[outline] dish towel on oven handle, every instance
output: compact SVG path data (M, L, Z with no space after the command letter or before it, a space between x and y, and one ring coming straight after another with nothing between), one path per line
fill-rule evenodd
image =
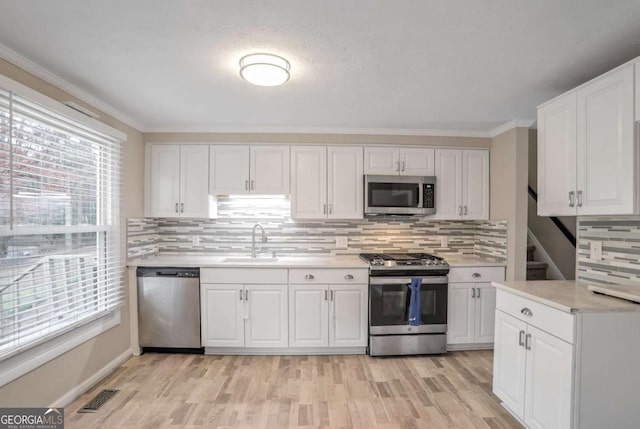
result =
M411 292L410 299L409 311L408 324L412 326L419 326L421 323L420 295L420 291L422 283L422 278L413 278L409 286Z

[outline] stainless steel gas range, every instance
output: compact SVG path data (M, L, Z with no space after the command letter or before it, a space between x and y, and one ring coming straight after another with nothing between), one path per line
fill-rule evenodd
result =
M369 355L374 356L437 354L446 353L448 278L449 266L445 260L433 255L422 253L404 253L402 254L361 254L360 258L369 263L370 270L369 283ZM409 286L415 278L421 279L420 298L421 320L418 326L409 326L409 315L411 291Z

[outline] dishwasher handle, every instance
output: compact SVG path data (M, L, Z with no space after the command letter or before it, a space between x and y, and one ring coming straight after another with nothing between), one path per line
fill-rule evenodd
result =
M184 278L200 278L200 272L199 268L185 268L163 267L139 267L136 271L137 277L161 277Z

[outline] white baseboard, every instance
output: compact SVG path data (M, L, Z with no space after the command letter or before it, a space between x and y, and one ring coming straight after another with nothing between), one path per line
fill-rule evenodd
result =
M527 234L530 241L536 248L536 250L541 259L548 264L548 268L550 272L549 275L553 280L566 280L565 276L562 273L546 251L537 238L530 229L527 229Z
M205 355L279 355L283 356L290 355L351 355L366 354L366 347L341 347L297 348L246 348L242 347L238 348L228 347L205 347Z
M97 372L75 387L53 402L50 407L64 408L70 404L76 399L89 390L96 384L127 360L132 356L132 351L129 349L114 359Z

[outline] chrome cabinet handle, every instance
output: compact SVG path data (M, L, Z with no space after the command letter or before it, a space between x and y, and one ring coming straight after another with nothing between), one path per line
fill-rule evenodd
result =
M249 299L249 291L247 290L245 290L245 301L248 301Z
M526 350L531 350L531 334L527 334L525 338L525 346L524 346Z
M519 346L523 346L524 348L525 343L524 339L525 331L523 330L522 329L519 333Z
M405 163L403 160L402 162L401 166L402 164L401 171L403 171L404 173L405 169Z
M347 274L343 277L347 280L353 280L354 278L354 276L350 274Z
M395 171L398 171L399 173L400 169L400 162L398 161L396 161L396 166Z
M328 291L326 290L324 290L324 300L327 301L328 299Z
M179 211L178 206L179 208L179 204L177 203L175 203L175 212L178 213Z
M472 298L475 298L476 296L476 288L472 288Z
M477 288L477 298L480 298L481 294L481 289L479 288Z
M255 190L255 181L253 180L251 180L251 184L250 188L251 190Z
M314 279L314 275L310 274L306 274L304 278L308 280Z
M249 190L249 180L245 180L245 190Z
M326 216L327 212L327 206L325 203L323 206L323 214L325 214Z
M468 206L466 205L464 205L464 215L467 215L468 213Z
M333 301L334 299L334 292L332 289L330 292L330 300Z
M578 191L577 192L577 207L583 207L582 197L583 193L584 192L580 190Z
M243 290L238 291L240 292L240 299L242 302L243 298Z
M181 203L181 212L184 213L184 203Z
M524 307L521 311L522 314L527 316L531 316L533 315L532 311L528 308Z
M458 209L458 215L462 216L463 215L462 206L459 206Z
M574 191L570 191L569 194L569 198L568 203L569 207L575 207L575 193Z
M328 207L328 213L331 214L332 214L332 204L329 204Z
M480 278L481 276L481 274L477 272L474 272L472 275L472 277L476 278Z

